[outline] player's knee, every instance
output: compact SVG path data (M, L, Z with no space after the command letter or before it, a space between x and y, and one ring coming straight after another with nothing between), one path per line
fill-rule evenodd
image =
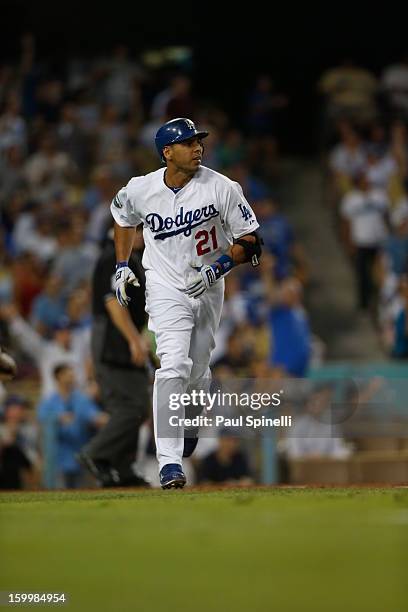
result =
M211 383L211 371L208 366L208 362L203 363L194 363L190 375L190 385L194 388L203 387L201 388L209 387Z
M168 355L163 355L161 359L160 376L164 376L167 378L181 378L187 380L190 378L191 371L193 363L189 357L176 352Z

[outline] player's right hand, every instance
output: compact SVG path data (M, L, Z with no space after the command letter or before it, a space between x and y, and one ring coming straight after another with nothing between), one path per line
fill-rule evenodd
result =
M130 268L128 267L127 262L119 262L116 266L116 272L115 277L114 286L116 297L119 303L123 307L127 307L130 300L126 293L126 285L132 285L136 287L140 286L139 282L134 274Z

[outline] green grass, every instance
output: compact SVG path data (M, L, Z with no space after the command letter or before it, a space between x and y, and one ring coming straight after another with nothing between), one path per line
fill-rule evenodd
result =
M313 489L280 488L212 491L85 492L5 494L0 497L0 591L67 592L71 600L64 609L76 611L209 612L249 611L304 612L405 612L408 608L408 490L403 488L389 489Z

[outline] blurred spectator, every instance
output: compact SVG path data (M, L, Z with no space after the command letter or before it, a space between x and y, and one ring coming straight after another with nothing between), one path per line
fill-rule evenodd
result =
M21 84L23 116L31 120L35 117L38 105L37 94L37 88L41 74L41 68L36 60L36 42L32 32L27 32L20 38L21 46L21 53L19 69L19 76L21 79Z
M11 267L11 258L6 248L4 232L0 230L0 304L12 301L14 289L13 286L13 279Z
M63 280L63 285L61 293L65 299L77 288L84 282L90 281L98 251L90 245L84 242L85 226L83 218L79 215L73 216L71 213L71 218L59 224L56 229L56 233L58 244L58 251L52 266L51 272Z
M402 298L402 307L395 320L394 335L394 341L392 351L392 356L401 359L408 357L408 319L407 315L408 309L408 277L406 273L400 277L399 291Z
M157 151L155 145L155 136L160 126L165 122L165 118L153 118L142 126L138 135L138 142L145 150L154 155L155 162L157 162Z
M280 280L292 274L294 274L304 282L306 281L307 271L306 263L302 247L298 241L296 241L292 226L284 214L280 213L280 208L278 202L272 198L265 198L254 203L254 210L262 229L262 237L264 241L265 247L275 258L274 270L276 279Z
M243 137L239 130L231 128L224 135L220 141L217 148L217 156L221 169L224 170L240 164L245 161L246 152ZM234 180L238 180L235 177Z
M246 313L246 301L243 294L240 290L239 280L237 275L231 274L225 278L225 292L224 303L219 327L216 332L215 337L215 347L212 353L211 362L216 362L225 356L228 339L233 332L234 328L245 322L247 318Z
M101 112L101 109L97 103L95 91L92 87L80 89L77 97L78 105L78 111L79 125L86 135L91 138L91 142L97 135L97 129Z
M118 111L114 105L104 105L97 130L97 140L96 144L97 158L100 163L109 162L122 157L126 148L127 142L127 131L124 122L120 120Z
M1 216L9 208L10 200L16 191L25 189L26 183L23 173L23 169L24 157L22 149L16 145L13 145L4 150L3 154L0 158L0 206Z
M403 200L399 202L393 210L390 216L391 224L393 231L388 237L384 244L384 253L388 256L391 269L398 276L402 275L407 270L408 256L408 200L404 198Z
M345 459L351 454L351 450L340 436L337 426L333 422L333 407L334 387L330 382L318 383L307 402L304 413L294 417L293 424L290 433L285 439L286 454L289 459L300 459L325 458Z
M362 173L355 182L355 189L346 195L341 202L341 214L346 223L345 230L346 245L354 260L358 286L358 306L365 311L370 304L374 294L373 273L373 265L380 248L386 240L388 233L385 217L389 206L389 200L385 191L371 188L366 175Z
M41 293L39 293L33 301L30 318L30 323L38 333L45 337L49 337L55 327L62 318L65 311L65 303L60 294L62 286L62 279L55 275L51 274L47 277L45 285Z
M78 110L78 106L72 102L66 102L62 107L59 122L56 131L60 150L68 155L72 159L79 171L83 174L89 169L90 157L90 147L91 143L88 136L80 123Z
M255 202L269 196L270 194L270 190L263 180L258 178L251 174L245 163L241 162L231 165L228 169L227 176L232 180L237 182L241 186L245 196L250 202Z
M209 134L206 139L205 148L205 162L206 166L216 171L221 171L221 162L219 158L220 142L220 133L218 128L214 125L208 126Z
M214 365L217 371L221 368L227 369L235 376L247 377L249 374L249 365L250 357L253 353L253 347L251 341L242 332L241 328L237 327L231 334L227 340L225 353L222 358L217 361Z
M366 162L365 173L371 187L381 189L388 191L391 186L391 182L397 173L398 167L394 158L384 150L382 144L370 143L365 147L366 157Z
M336 120L343 119L348 119L361 126L366 125L376 117L377 111L376 95L378 88L376 77L368 70L358 66L350 59L345 59L340 65L326 70L321 77L318 83L318 91L325 96L325 111L329 129Z
M91 356L91 329L92 323L91 308L90 285L85 285L72 292L68 298L66 305L66 317L68 320L71 332L71 348L76 357L77 362L82 364L84 375L79 380L89 381L92 377L93 371Z
M397 275L391 268L391 263L387 254L382 253L376 263L376 278L379 288L378 304L377 319L380 331L382 344L387 353L391 353L394 344L395 328L395 322L403 306L403 300L399 291L399 279Z
M33 254L39 261L46 264L50 262L56 254L57 246L57 242L53 233L53 221L52 216L49 211L43 210L37 205L32 203L26 212L20 215L14 227L13 234L13 243L16 254L29 253Z
M150 114L152 119L160 122L160 124L174 117L185 117L194 118L194 103L191 94L191 80L188 76L181 74L177 74L172 77L169 85L157 93L153 99Z
M55 391L53 371L56 365L60 363L69 363L74 368L79 385L84 388L86 384L86 372L82 358L82 353L75 352L72 343L72 334L70 320L65 317L58 321L53 328L53 334L50 340L45 339L26 322L19 314L15 306L11 304L0 306L0 318L8 322L11 337L18 343L21 348L32 360L41 375L41 396L46 397Z
M33 232L35 227L35 218L40 206L36 201L25 200L21 207L17 212L16 218L12 228L12 242L14 254L24 253L25 247L25 239L30 236L31 232Z
M302 303L302 286L298 279L289 277L277 285L274 280L274 260L272 256L265 253L261 261L261 274L269 307L269 312L267 318L271 333L270 364L276 367L281 367L288 375L302 377L306 375L311 357L312 343L311 332L308 318Z
M246 454L240 448L240 441L231 430L226 429L221 432L218 442L218 448L203 459L199 467L199 480L200 484L214 483L235 486L248 486L253 483Z
M37 105L37 116L42 117L46 124L55 124L58 119L63 98L64 90L63 82L58 78L46 78L40 81L37 87L36 95Z
M95 167L93 173L93 186L86 195L88 206L92 201L92 209L86 230L86 235L87 239L96 243L101 243L106 233L106 229L110 224L111 220L110 207L111 202L117 191L118 186L116 181L109 166L105 164Z
M280 170L278 144L274 137L268 135L264 136L252 137L247 142L246 160L248 167L255 175L272 184L276 185L280 177Z
M23 317L28 317L31 310L33 301L42 290L44 282L44 267L36 256L31 253L23 253L15 258L12 265L13 289L13 298L19 310Z
M51 424L55 427L56 441L56 465L58 472L58 485L67 488L79 488L82 483L82 469L76 459L76 455L91 436L92 430L103 426L107 421L107 415L99 410L98 406L76 388L75 376L74 371L69 365L61 363L53 368L53 375L56 385L56 391L45 396L38 408L38 417L44 428Z
M27 147L27 134L26 123L20 112L20 108L21 104L19 95L17 91L13 90L8 93L6 102L3 111L0 115L0 159L3 155L4 151L14 146L21 151L25 152Z
M39 464L39 458L37 450L37 430L29 421L27 417L28 402L24 397L15 395L7 398L5 402L3 417L0 423L0 489L21 489L26 484L28 473L33 471Z
M195 111L193 98L191 94L191 79L185 75L177 75L172 80L169 97L165 107L164 114L167 120L176 117L188 117L194 119Z
M389 150L389 146L388 131L382 118L381 117L376 121L375 121L370 125L367 139L369 143L376 146L381 155L385 155Z
M113 50L111 57L103 60L100 64L100 73L103 78L103 92L102 97L103 103L113 106L121 118L126 118L138 102L137 89L136 85L142 77L142 73L141 69L137 63L129 58L129 48L124 44L119 44Z
M53 193L63 190L68 187L69 181L73 179L77 170L73 160L69 157L67 153L58 150L56 138L53 132L49 131L40 137L38 148L28 159L25 165L24 173L27 180L32 198L40 202L44 202L51 197Z
M408 51L401 58L399 62L386 67L383 72L381 78L381 85L385 95L386 99L388 113L393 117L408 120Z
M358 133L348 121L342 121L337 124L337 128L340 139L340 143L333 148L329 156L329 166L333 176L337 192L341 195L347 192L353 186L353 180L366 168L366 157L361 138Z
M257 78L254 88L250 94L249 98L248 113L248 125L251 136L276 134L279 111L287 106L288 101L286 96L275 91L273 82L269 75L261 74Z
M407 184L408 174L408 137L407 126L401 121L396 121L392 124L391 131L391 141L390 150L398 166L400 176L403 183Z

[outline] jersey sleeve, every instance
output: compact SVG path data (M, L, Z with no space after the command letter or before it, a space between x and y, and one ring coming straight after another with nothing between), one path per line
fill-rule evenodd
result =
M110 207L112 216L117 224L122 227L135 227L141 223L141 219L136 209L136 203L135 190L132 184L133 178L127 185L119 190L119 191L113 199Z
M238 238L246 234L251 233L259 227L255 214L243 193L241 186L237 182L232 182L228 187L228 189L225 200L225 207L223 217L223 221L227 232L231 238Z

